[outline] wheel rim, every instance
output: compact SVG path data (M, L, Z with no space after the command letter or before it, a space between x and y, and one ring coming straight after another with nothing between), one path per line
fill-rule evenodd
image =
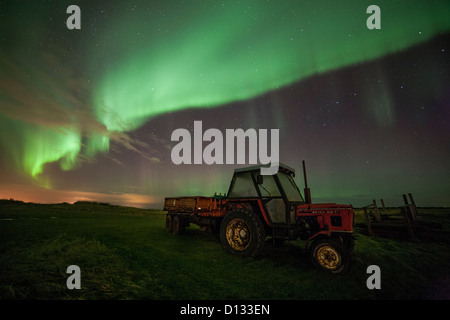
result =
M338 251L333 247L328 245L325 245L317 249L317 260L320 265L325 268L329 270L334 270L340 266L341 262L341 257Z
M234 219L227 225L226 232L226 237L228 242L232 249L239 251L243 251L249 246L251 241L251 237L250 230L247 225L243 220L239 219Z

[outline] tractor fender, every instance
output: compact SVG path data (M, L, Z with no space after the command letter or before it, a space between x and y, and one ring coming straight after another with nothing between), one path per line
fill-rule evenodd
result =
M306 250L310 249L308 248L310 243L315 240L325 238L330 238L331 236L331 231L327 230L325 230L316 233L310 237L306 240L305 249Z
M334 238L340 238L350 252L353 251L354 244L354 240L355 238L353 234L345 234L344 237L341 233L337 232L334 232L334 233L328 230L326 230L318 232L310 237L306 240L305 249L305 250L309 250L309 245L314 241L320 239L336 237Z

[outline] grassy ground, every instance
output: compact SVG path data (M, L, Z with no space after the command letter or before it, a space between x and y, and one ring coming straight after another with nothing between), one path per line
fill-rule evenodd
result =
M0 206L0 299L283 299L450 299L450 243L447 239L419 241L411 241L368 236L361 232L357 232L352 267L346 275L330 275L314 269L309 262L304 251L304 242L286 242L279 249L268 246L259 259L244 259L236 257L223 251L216 235L200 231L197 227L188 228L184 235L176 236L165 232L165 212L89 203L48 205L32 204L2 200ZM66 286L67 275L66 268L70 265L78 265L81 270L81 290L69 290ZM378 265L381 270L381 290L369 290L366 285L368 265ZM429 219L442 221L448 229L450 209L424 209L420 212ZM363 220L360 210L357 214L358 222Z

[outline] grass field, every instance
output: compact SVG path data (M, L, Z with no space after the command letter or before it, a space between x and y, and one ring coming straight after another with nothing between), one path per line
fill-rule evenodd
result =
M450 299L450 243L447 239L416 241L370 237L357 230L351 270L345 275L327 274L313 268L306 255L303 241L286 242L279 248L268 246L259 259L239 258L224 252L216 235L204 232L195 227L188 228L185 234L177 236L165 232L165 212L91 203L67 204L33 204L7 200L0 200L0 299L209 299L269 299L273 300L310 299ZM449 231L450 209L421 209L420 214L432 220L442 222L445 228ZM81 290L69 290L66 285L67 275L66 268L70 265L78 265L81 270ZM369 290L365 284L369 275L366 271L369 265L378 265L381 270L381 290ZM361 211L357 211L357 220L362 221Z

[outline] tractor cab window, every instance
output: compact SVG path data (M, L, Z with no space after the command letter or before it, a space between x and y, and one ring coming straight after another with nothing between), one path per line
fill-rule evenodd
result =
M249 172L241 172L239 173L235 173L232 186L228 196L231 197L257 197L258 195L255 188L252 178L251 173Z
M301 195L296 184L291 175L279 172L278 175L281 184L284 190L289 201L301 202L305 202Z
M275 181L274 176L270 175L265 175L264 177L263 175L262 183L258 185L259 190L262 197L277 197L281 196L280 190L279 189Z

